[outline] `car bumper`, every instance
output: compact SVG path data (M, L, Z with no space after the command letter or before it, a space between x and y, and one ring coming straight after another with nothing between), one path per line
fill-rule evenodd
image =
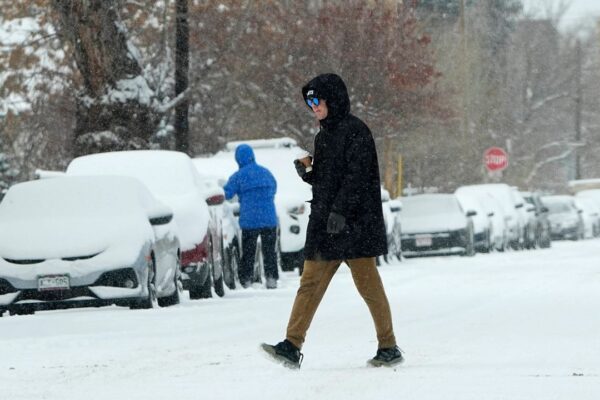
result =
M579 230L577 226L551 226L551 239L570 239L578 237Z
M467 240L466 233L462 231L454 231L450 232L433 233L411 234L403 234L401 243L402 255L409 257L413 256L436 255L445 255L462 254L466 252L467 246Z
M68 303L71 307L88 304L115 304L118 300L138 298L148 295L145 283L148 278L148 248L143 248L134 259L127 262L120 263L110 257L104 258L100 257L87 260L70 262L58 259L50 259L41 263L20 265L1 261L0 276L0 307L6 308L22 305L26 305L31 308L60 308ZM43 287L42 282L46 277L58 277L64 278L64 285L53 287Z
M137 271L132 267L103 272L93 283L81 285L72 285L67 289L41 290L35 286L37 282L30 282L24 287L11 283L10 278L4 277L0 278L0 308L11 310L18 308L26 308L36 310L108 305L146 296L144 285L139 284L147 279L147 270Z

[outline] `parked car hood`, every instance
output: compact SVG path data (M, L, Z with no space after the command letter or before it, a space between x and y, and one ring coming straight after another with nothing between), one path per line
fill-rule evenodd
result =
M464 216L459 214L441 214L413 217L403 214L402 217L402 233L432 233L453 231L466 228L466 220Z
M95 255L116 246L121 247L125 245L135 253L143 246L145 242L152 239L152 230L148 223L144 224L122 216L114 219L103 217L78 218L74 219L64 218L59 219L50 216L46 218L30 219L3 222L0 232L0 257L5 259L22 260L54 259L76 257L86 257Z

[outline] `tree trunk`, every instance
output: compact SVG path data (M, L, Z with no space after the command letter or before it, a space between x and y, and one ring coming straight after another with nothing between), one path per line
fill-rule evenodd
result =
M149 140L156 130L158 119L152 104L154 93L143 76L136 48L128 41L127 32L118 15L116 0L53 0L52 5L59 15L59 33L73 48L76 63L84 81L84 90L78 95L75 134L75 155L107 151L144 148L149 147Z

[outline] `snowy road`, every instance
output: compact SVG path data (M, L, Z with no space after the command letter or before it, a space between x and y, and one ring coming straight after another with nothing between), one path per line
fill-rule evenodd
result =
M353 286L349 271L343 266L336 275L315 318L303 350L305 358L301 371L287 370L266 360L258 353L258 343L281 340L299 277L291 273L284 274L280 290L270 291L258 288L228 292L226 297L202 301L186 301L175 308L141 311L112 308L41 312L36 315L0 318L0 399L202 399L470 399L598 399L600 392L600 240L553 243L552 249L476 256L472 258L448 257L413 259L380 268L392 307L397 337L406 357L406 363L395 369L366 368L365 361L375 353L374 329L367 310Z

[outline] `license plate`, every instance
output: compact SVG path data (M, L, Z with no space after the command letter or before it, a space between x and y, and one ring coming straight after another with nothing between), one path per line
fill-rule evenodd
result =
M51 276L44 276L38 278L38 291L55 290L66 290L70 288L70 284L69 277L65 275L55 275Z
M416 246L420 247L431 246L432 244L432 237L429 235L422 235L424 236L419 236L415 237L415 242Z

